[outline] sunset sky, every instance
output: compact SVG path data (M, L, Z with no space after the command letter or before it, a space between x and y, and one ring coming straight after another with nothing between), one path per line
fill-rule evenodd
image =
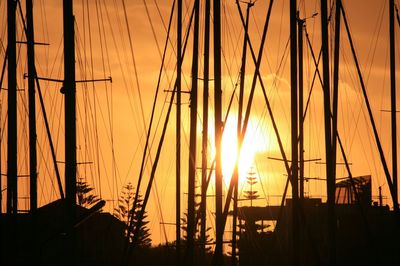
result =
M150 118L172 5L172 1L74 0L77 80L112 78L112 82L81 83L77 85L78 164L78 176L93 186L95 193L107 201L105 211L113 212L123 186L131 182L136 188L147 128ZM390 109L388 22L388 0L343 0L353 38L388 165L391 170L390 113L380 111ZM390 204L390 197L372 132L343 22L341 40L339 110L339 130L351 167L353 176L372 175L372 197L377 196L380 185L386 198L383 203ZM276 139L260 86L258 82L240 164L241 170L239 191L249 189L245 182L246 174L252 166L257 172L258 182L254 187L262 198L253 204L262 206L279 203L287 176L283 163L268 157L281 158ZM290 158L290 129L289 32L289 1L277 0L274 4L261 66L261 72L283 142L286 155ZM147 211L154 244L174 240L174 226L162 226L162 222L173 223L175 215L175 108L174 104ZM39 77L63 79L62 1L36 0L34 4L35 40L49 45L36 47L36 66ZM223 118L227 111L228 104L238 82L243 40L243 31L235 1L222 1L222 57ZM143 182L140 191L144 194L155 155L176 75L176 17L174 14L161 80L151 140L151 155L147 160ZM45 102L62 178L64 174L64 113L61 83L40 81L41 89ZM322 89L316 81L305 123L305 159L321 158L321 162L325 162ZM37 99L39 198L40 207L60 197L58 192L41 110ZM25 90L18 93L18 131L19 159L18 174L25 175L29 173L27 103L27 81L23 77L27 71L25 46L18 43L18 87ZM238 93L237 89L223 135L223 165L224 181L228 186L235 156ZM301 18L307 18L306 27L315 55L320 51L320 16L310 17L315 13L320 13L319 0L297 1ZM186 212L189 133L189 94L182 94L182 193L182 213ZM269 1L259 0L251 7L249 33L253 47L257 55ZM6 145L7 91L2 89L0 101L2 195L5 200L7 149ZM191 30L183 66L183 91L190 91L191 85L192 34ZM0 1L0 56L2 65L7 44L6 1ZM311 80L315 70L308 46L304 43L305 98L310 90ZM213 82L210 82L209 151L210 165L214 153ZM199 91L197 165L201 166L202 101L203 81L199 79ZM325 198L325 181L308 181L305 186L306 196ZM325 178L325 164L306 163L305 176L315 178ZM204 17L204 1L201 1L199 76L203 77ZM248 50L245 101L246 106L254 70L254 64ZM184 1L183 24L185 33L194 1ZM211 196L208 203L208 225L214 228L214 204ZM20 197L29 196L29 180L21 179L20 183ZM17 40L24 40L21 17L17 11ZM337 165L337 178L348 177L345 166ZM29 209L29 200L20 198L19 209ZM396 45L396 59L399 66L400 45ZM212 181L207 193L214 196L214 186ZM399 44L399 24L396 24L396 39ZM333 46L333 25L330 25L331 41ZM213 78L213 61L211 56L211 78ZM200 169L196 181L200 187ZM338 162L344 161L338 151ZM1 87L7 87L6 77ZM240 4L244 14L246 5ZM239 205L250 205L246 200Z

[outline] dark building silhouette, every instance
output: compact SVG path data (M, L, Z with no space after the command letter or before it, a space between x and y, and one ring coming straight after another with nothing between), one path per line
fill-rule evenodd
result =
M398 241L400 234L397 220L398 216L386 206L380 206L371 203L371 181L370 176L354 177L352 182L347 179L336 183L336 235L337 239L336 252L337 265L397 265L400 258ZM291 265L292 217L292 199L287 199L284 206L248 207L239 208L240 231L238 244L240 265ZM318 198L305 198L299 211L301 230L300 235L301 239L300 256L301 265L328 265L327 205Z

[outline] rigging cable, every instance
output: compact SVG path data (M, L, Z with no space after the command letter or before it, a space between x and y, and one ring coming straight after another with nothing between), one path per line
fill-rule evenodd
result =
M56 161L56 157L50 132L49 126L47 122L47 116L44 107L44 105L40 88L39 82L36 71L36 65L34 69L34 74L38 93L43 113L44 118L46 123L46 128L50 145L51 151L52 149L53 161L55 169L58 186L61 199L64 199L64 194L62 186L61 179ZM27 33L26 25L25 22L20 2L18 1L17 1L19 9L22 22L24 26L23 28L25 33Z
M129 42L131 57L134 69L134 73L136 81L137 90L139 98L141 113L142 118L143 122L144 128L147 128L145 120L143 103L142 100L141 91L139 83L138 73L137 69L136 62L133 50L133 46L130 28L129 25L128 20L125 3L125 0L121 0L122 2L126 27L127 29Z
M356 55L354 46L346 16L343 6L341 6L341 12L342 12L348 37L356 67L365 102L368 112L371 124L372 125L376 142L379 151L382 164L390 191L392 198L395 211L398 210L398 204L397 200L393 198L394 192L393 184L391 178L383 152L380 140L377 131L369 101L366 91L365 85L362 76L358 60Z
M129 219L129 222L127 238L125 246L125 258L126 262L127 262L132 245L128 245L130 232L133 232L133 245L134 245L139 236L138 235L147 203L151 189L152 183L154 179L155 173L160 155L161 150L164 139L172 106L175 94L176 88L176 81L172 92L171 99L168 109L163 128L158 147L157 152L154 163L152 169L149 182L147 187L145 196L142 205L141 210L137 218L137 222L135 224L135 228L133 228L134 224L134 213L132 212ZM143 174L141 170L142 175L138 178L138 184L136 187L136 193L134 203L131 210L135 210L137 202L137 196L139 192L142 176ZM183 49L182 59L184 57L188 41L189 34L187 34ZM194 7L193 10L187 32L189 32L194 13ZM172 11L171 14L170 25L172 21ZM143 159L145 156L146 151L145 149ZM155 107L155 102L153 105L153 110ZM155 92L158 93L158 88ZM149 133L147 137L149 139ZM142 165L144 160L142 159ZM148 131L150 132L151 127Z

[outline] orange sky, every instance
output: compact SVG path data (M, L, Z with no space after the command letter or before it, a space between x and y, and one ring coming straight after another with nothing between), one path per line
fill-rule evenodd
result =
M147 11L144 1L125 1L131 39L130 43L121 0L110 1L98 0L94 1L75 1L77 80L112 76L113 83L91 83L77 86L78 102L78 161L91 163L78 165L79 177L84 178L95 188L96 194L109 201L105 210L112 211L122 187L129 181L136 186L144 142L145 129L148 125L166 33L172 1L146 1ZM344 3L376 121L388 164L391 170L390 127L390 115L379 110L390 108L389 95L389 61L387 1L352 1L344 1ZM354 176L371 174L374 197L381 185L390 203L387 187L370 126L343 25L340 82L339 128ZM289 58L285 46L289 36L288 1L277 0L275 4L268 33L261 71L284 144L286 154L290 157ZM286 178L283 164L267 157L281 157L259 84L257 86L246 144L244 167L254 166L260 178L256 188L263 199L255 203L260 205L277 204ZM165 242L163 230L160 224L161 211L165 222L174 222L175 164L175 109L174 105L156 177L156 182L148 207L149 217L154 243ZM38 42L48 42L50 46L36 46L36 62L39 76L62 79L62 1L41 1L35 1L35 37ZM234 1L223 1L223 109L224 115L239 74L243 35ZM38 104L39 204L43 205L59 197L42 117ZM324 158L322 93L319 84L314 88L309 115L305 123L305 158ZM154 158L170 95L166 91L172 88L175 77L175 38L176 18L174 17L170 42L166 54L166 64L162 77L155 118L157 129L153 134L151 154ZM63 99L59 91L61 84L44 82L41 84L59 161L63 161L64 153ZM28 174L26 103L27 91L19 93L19 174ZM257 51L269 1L259 0L251 10L250 35L255 51ZM182 125L183 129L182 154L183 192L187 191L185 178L188 164L189 97L185 93L182 98ZM227 147L234 147L236 127L237 98L235 98L226 126L224 145L225 154L232 154ZM320 16L306 22L314 52L318 54L320 43ZM6 173L6 132L4 128L7 93L2 90L1 122L3 141L1 149L2 173ZM0 1L1 43L0 58L4 60L4 47L6 43L6 1ZM191 42L190 38L183 68L183 90L190 91ZM319 1L298 1L301 17L308 17L319 10ZM325 183L309 181L306 185L306 193L311 196L325 196ZM20 48L18 82L20 88L27 88L23 75L26 71L25 47ZM305 51L305 86L308 93L314 68L310 60L310 52ZM305 174L310 177L325 177L324 165L306 164ZM253 75L254 65L248 53L246 80L246 100ZM144 193L151 167L150 159L147 164L141 194ZM184 1L184 26L187 26L190 1ZM201 98L202 84L200 80L198 116L202 122ZM17 16L17 39L22 39L21 19ZM174 228L166 226L168 241L174 240ZM213 125L213 93L210 97L210 126ZM138 79L136 81L130 45L132 44ZM338 177L347 176L343 166L338 166ZM21 181L21 194L26 196L27 184ZM20 200L20 209L27 208L27 200ZM182 210L186 205L186 193L182 197ZM203 55L203 36L201 36L200 54ZM203 58L200 58L200 76L202 76ZM198 144L198 158L201 159L200 138ZM215 192L212 185L209 189L210 196ZM63 177L63 163L58 164ZM210 197L210 214L214 205ZM227 169L224 178L229 180ZM202 131L199 121L198 134ZM140 91L142 102L138 101ZM214 134L211 126L210 137ZM396 26L397 36L400 29Z

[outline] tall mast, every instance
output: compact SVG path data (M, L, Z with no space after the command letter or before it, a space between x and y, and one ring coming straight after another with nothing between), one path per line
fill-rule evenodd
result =
M391 128L392 134L392 174L394 193L393 197L396 202L398 202L398 190L397 167L397 132L396 109L396 68L395 63L396 59L395 54L395 35L394 22L395 18L394 15L394 11L395 7L394 0L389 0L389 18L390 22L389 24L390 30L389 28L390 36L390 70L391 104L391 124L392 130ZM398 206L398 204L394 204L394 206Z
M249 15L250 9L254 4L250 1L247 5L246 17L244 33L244 37L242 53L242 63L240 71L240 85L238 107L237 135L237 150L239 151L240 147L240 143L242 143L242 137L241 133L242 129L242 117L243 107L244 89L245 79L246 65L247 49L248 31ZM236 253L237 223L238 207L238 195L239 167L239 159L238 159L234 169L234 176L233 174L234 182L233 207L232 230L232 265L234 266L237 264Z
M36 116L35 93L35 71L34 38L33 15L33 5L32 0L26 0L26 9L27 31L28 74L28 93L29 115L29 139L30 177L30 208L31 212L35 212L37 208L37 161L36 138Z
M298 117L299 121L299 180L299 193L300 201L303 201L304 197L304 123L303 92L303 32L304 20L299 18L301 17L298 11L297 14L298 39L298 71L299 101Z
M296 0L291 0L290 3L290 63L291 69L290 73L291 79L291 142L292 164L291 185L292 183L292 233L293 237L292 242L292 261L293 265L299 265L299 235L298 198L298 140L297 142L298 130L297 95L297 42L296 19L296 6L297 8Z
M336 0L335 20L334 51L334 59L333 82L333 89L332 112L332 167L333 165L332 171L333 171L332 175L336 180L336 172L337 150L337 139L338 133L337 129L338 113L338 104L339 82L339 71L340 63L339 65L340 42L340 30L341 10L340 12L341 6L341 0ZM333 191L333 195L336 193Z
M195 4L194 9L195 9L194 26L193 50L192 67L192 86L190 94L190 131L189 152L188 195L188 206L187 229L187 239L188 265L193 265L194 261L194 239L196 227L195 220L195 188L196 166L196 151L197 129L197 102L198 80L198 59L199 25L199 13L200 5L199 0L195 0Z
M330 100L329 54L328 27L327 0L321 0L321 23L322 49L323 71L324 101L324 112L325 130L326 164L327 188L327 207L328 211L327 216L328 231L329 265L336 265L336 246L335 233L336 225L335 212L334 208L335 202L335 181L333 160L332 139L332 134Z
M7 214L17 214L17 209L18 197L17 190L18 183L17 178L17 96L16 67L16 6L17 2L14 0L8 0L7 3L8 36L8 139L7 162L7 182L8 186L7 193Z
M178 266L180 262L180 246L181 242L180 229L181 225L180 224L180 196L181 192L180 185L181 176L180 172L181 156L181 118L181 78L182 56L182 0L178 0L177 11L177 74L177 89L176 112L176 242L177 262Z
M202 175L201 188L201 203L200 207L201 219L201 227L200 231L201 237L201 242L202 258L204 261L205 257L206 233L206 228L207 184L207 170L208 162L207 164L208 154L208 108L209 86L209 57L210 35L210 0L205 0L205 6L204 17L205 21L204 50L204 57L203 98L203 123L202 130L203 128L202 137L202 170L201 177Z
M392 179L387 165L382 146L381 142L378 135L378 131L376 125L373 115L372 110L367 94L366 90L366 86L362 77L360 65L357 58L354 45L350 31L345 11L342 5L341 10L343 17L344 24L352 53L357 72L362 91L363 96L367 109L373 131L376 144L379 152L380 158L390 192L393 204L394 210L398 210L399 207L398 202L394 195L395 193Z
M76 116L76 111L75 64L74 37L74 27L73 4L73 0L63 0L63 15L64 21L63 25L64 29L64 80L65 104L65 176L66 197L67 211L67 222L68 226L72 226L75 220L76 198L76 122L75 124Z
M216 207L216 241L215 252L213 260L213 265L222 265L223 239L223 228L222 205L222 164L221 151L222 129L222 109L221 68L221 27L220 0L214 0L213 3L214 11L213 9L214 27L214 100L215 112L215 144L216 158L215 181L215 189L216 193L215 197Z

